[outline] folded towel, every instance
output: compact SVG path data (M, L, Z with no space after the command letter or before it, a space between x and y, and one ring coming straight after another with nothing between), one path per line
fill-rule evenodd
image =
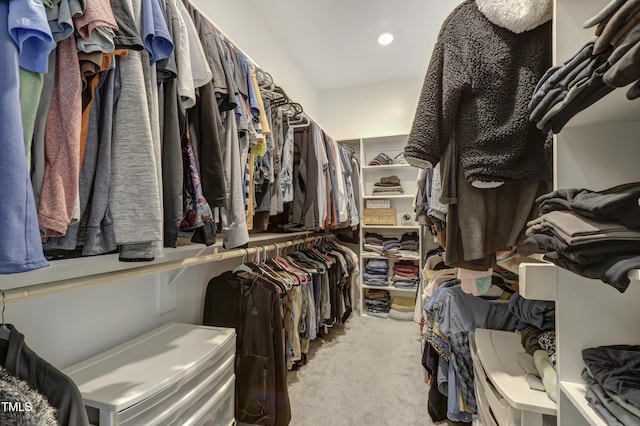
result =
M392 306L396 309L409 309L413 310L415 306L415 303L414 298L410 297L396 296L392 298Z
M394 175L390 176L382 177L379 182L382 184L391 184L400 185L401 182L398 176Z
M381 195L388 195L403 194L404 192L403 188L401 187L376 187L374 186L372 190L373 195L374 194Z
M392 163L392 160L387 154L383 153L379 153L377 156L368 163L369 166L380 165L388 165Z
M405 158L403 153L400 153L393 158L393 164L408 164L408 163Z

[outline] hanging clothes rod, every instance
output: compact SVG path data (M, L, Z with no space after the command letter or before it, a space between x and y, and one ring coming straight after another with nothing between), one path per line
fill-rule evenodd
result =
M202 9L201 7L194 2L190 0L188 0L189 5L191 5L195 10L199 12L201 16L207 20L221 36L239 52L240 52L246 57L248 61L256 67L264 70L264 68L258 65L244 50L239 48L237 44L232 41L225 32L222 31ZM319 125L318 121L314 120L312 116L308 114L305 110L302 114L312 121L317 125L324 131L324 129Z
M89 276L73 278L64 280L6 290L4 292L5 304L43 296L126 279L136 278L147 275L179 269L215 262L238 258L250 259L252 255L268 252L294 246L301 245L333 238L333 234L320 234L312 236L279 243L275 243L263 246L230 250L212 254L156 264L126 270L103 273Z

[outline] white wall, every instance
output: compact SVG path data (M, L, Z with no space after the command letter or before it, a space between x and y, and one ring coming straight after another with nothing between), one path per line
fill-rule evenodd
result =
M214 276L231 269L240 262L240 258L212 264L189 267L177 282L177 308L163 315L158 312L158 280L165 284L178 272L172 271L139 278L116 281L40 297L35 297L6 304L5 321L12 324L25 335L25 343L42 357L58 368L63 368L116 345L170 321L198 324L202 321L203 302L207 283ZM11 280L7 275L1 281Z
M424 77L415 78L392 81L369 85L354 86L321 92L320 99L322 125L335 139L339 140L406 134L410 131Z
M305 111L321 124L320 114L319 93L314 85L274 33L249 4L244 1L192 0L193 4L197 5L229 39L233 43L261 67L272 75L276 84L282 87L290 98L302 105Z

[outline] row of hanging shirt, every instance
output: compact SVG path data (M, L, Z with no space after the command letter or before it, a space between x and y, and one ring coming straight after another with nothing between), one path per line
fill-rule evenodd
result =
M174 247L181 232L188 232L194 242L213 243L218 227L223 230L226 247L232 248L247 244L254 214L259 214L258 229L264 229L265 219L283 213L294 197L294 138L290 120L314 129L314 150L323 160L321 192L301 193L305 204L336 205L323 213L336 219L322 221L316 229L358 222L354 202L350 202L350 215L346 219L343 198L353 192L340 148L315 123L300 119L301 113L268 76L218 33L214 26L190 4L177 0L92 0L63 0L2 5L3 65L8 74L1 87L6 96L0 107L0 123L6 130L1 148L7 165L0 188L6 201L0 209L3 223L11 224L1 231L0 240L16 243L0 249L0 273L22 272L46 266L41 238L51 259L61 250L64 255L95 255L118 251L122 260L135 261L152 260L161 246ZM33 16L27 26L18 16ZM290 213L278 223L289 223Z
M354 170L352 162L353 152L346 147L338 144L318 126L312 123L309 127L296 129L294 133L294 167L293 171L294 199L290 216L292 225L288 229L301 229L312 230L329 229L339 227L357 226L359 222L355 185L357 174Z
M352 288L357 275L358 261L354 251L327 238L288 254L249 263L215 277L209 282L205 300L203 324L236 328L236 419L241 422L266 425L284 425L289 423L290 413L285 371L298 368L305 364L310 342L320 336L338 322L346 322L352 311Z

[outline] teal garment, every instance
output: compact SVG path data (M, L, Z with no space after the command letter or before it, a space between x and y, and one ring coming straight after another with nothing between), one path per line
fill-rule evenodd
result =
M533 355L534 364L542 381L545 390L550 399L556 402L558 394L557 373L553 366L549 360L548 353L544 350L536 350Z
M31 148L34 134L34 130L37 111L39 104L44 83L44 79L42 74L30 71L20 67L19 71L20 87L20 101L22 117L24 142L26 163L28 171L31 172Z

